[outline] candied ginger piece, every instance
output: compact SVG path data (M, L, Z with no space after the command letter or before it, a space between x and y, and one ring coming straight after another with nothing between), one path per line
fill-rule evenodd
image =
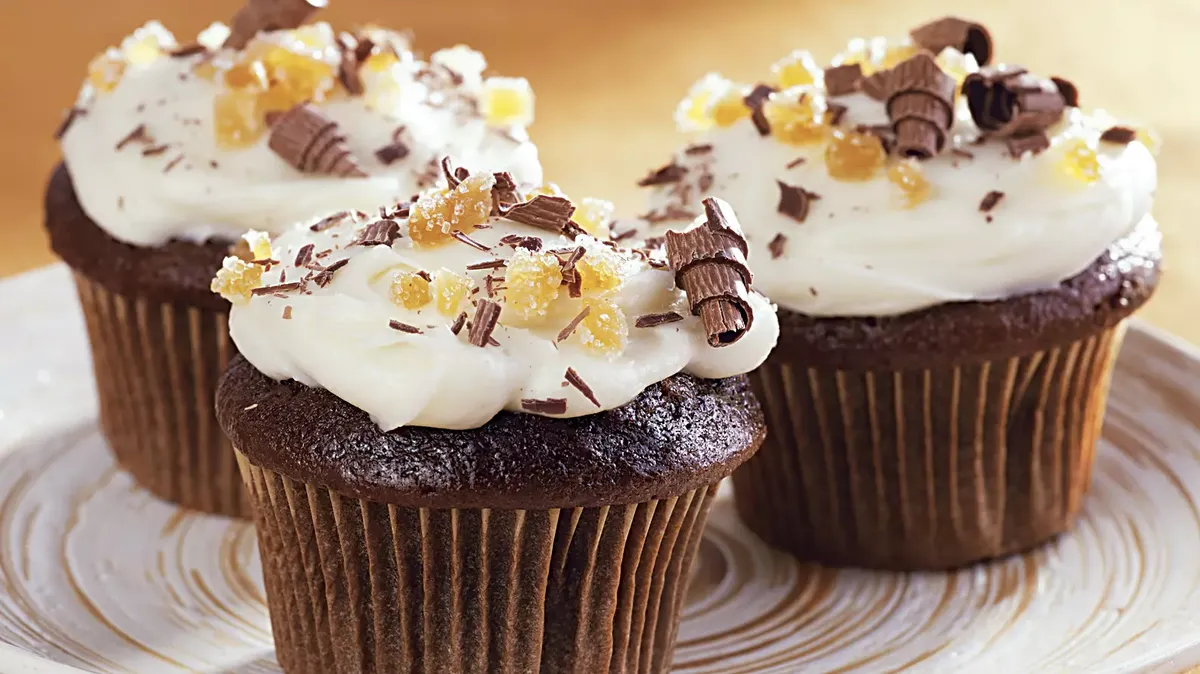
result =
M246 232L242 237L248 245L253 260L266 260L271 259L273 255L273 251L269 234L252 229Z
M234 304L246 304L252 296L252 291L262 285L263 266L242 260L234 256L226 256L221 267L209 288Z
M774 77L776 86L780 89L786 89L797 86L812 85L824 73L809 51L796 50L778 61L771 66L771 70Z
M506 266L504 300L507 309L511 310L517 317L525 321L545 318L549 307L558 296L562 282L561 264L557 257L547 252L531 252L523 248L517 248Z
M177 46L174 36L157 21L150 21L123 40L120 49L124 59L129 65L136 66L149 64L163 56L166 50Z
M1087 184L1093 183L1099 180L1101 168L1096 150L1084 138L1072 138L1063 142L1060 151L1059 168L1068 176L1076 181Z
M453 241L452 232L468 233L488 221L492 206L491 190L496 178L490 173L478 173L470 176L453 189L428 193L420 198L412 207L408 221L410 237L418 248L430 248L440 246Z
M535 196L539 195L552 196L556 196L566 198L566 194L556 183L550 182L545 182L540 186L534 187L524 194L526 199L531 199Z
M623 272L624 260L618 253L604 246L594 246L575 264L580 276L580 289L585 294L604 294L617 290L622 284L624 280Z
M472 280L468 277L457 274L447 269L441 269L434 276L434 291L437 303L437 311L446 316L456 316L469 297L473 284Z
M932 186L924 174L920 164L913 160L907 160L893 164L887 171L888 180L899 188L903 194L905 206L909 208L915 207L928 199L932 191Z
M252 146L264 135L267 129L266 123L258 114L258 95L252 91L228 91L214 96L214 131L218 146L227 149L240 149Z
M390 288L390 297L393 303L408 309L418 309L428 304L433 298L430 281L420 274L412 271L401 271L394 275Z
M529 83L525 78L491 77L483 82L482 101L482 112L487 123L493 127L528 126L534 119L534 95Z
M818 113L812 95L774 95L764 103L763 112L773 136L780 141L790 145L801 146L818 143L826 139L831 128L823 123L823 115Z
M745 94L739 89L734 88L729 91L715 101L710 108L709 112L713 124L720 128L726 128L742 120L750 117L751 111L745 100Z
M125 70L126 62L118 50L110 49L94 58L89 64L87 81L97 92L106 93L112 91L120 82Z
M583 306L588 308L588 313L582 320L572 336L580 342L584 348L597 353L610 356L619 355L625 348L628 336L628 323L624 314L616 304L604 298L589 298L584 300Z
M678 105L675 114L675 121L680 131L686 132L701 131L711 128L714 122L710 112L710 107L719 99L734 87L733 83L720 75L714 73L710 73L694 84Z
M596 238L607 238L609 234L609 225L613 219L616 206L610 201L588 197L584 197L578 204L575 211L570 219L577 224L589 234Z
M831 177L841 181L854 182L866 181L875 177L886 161L886 154L880 140L873 135L854 131L835 130L829 143L826 148L824 157L827 171Z

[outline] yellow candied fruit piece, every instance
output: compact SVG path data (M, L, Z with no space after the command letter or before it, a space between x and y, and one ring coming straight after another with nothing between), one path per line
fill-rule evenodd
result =
M298 53L289 49L276 46L263 53L262 60L272 89L279 88L286 90L295 104L306 101L320 101L333 86L335 79L335 70L333 66L308 54Z
M608 238L609 232L609 224L612 220L615 210L615 205L609 201L585 196L579 203L571 219L593 237L598 238Z
M446 269L441 269L434 275L434 290L436 297L438 311L442 314L448 316L454 316L458 314L460 309L469 297L473 284L472 280L468 277L460 275Z
M176 46L175 38L162 24L156 21L150 21L125 38L121 44L120 51L127 64L135 66L144 65L151 63L164 55L164 50Z
M491 210L491 189L494 184L494 176L489 173L478 173L470 176L455 188L447 191L435 192L425 195L413 205L408 221L410 237L418 248L430 248L443 245L453 240L451 233L456 232L468 233L488 221Z
M860 182L872 179L884 165L887 156L880 140L872 135L853 131L835 130L824 154L827 172L835 179L848 182Z
M318 52L330 46L332 42L332 33L327 24L312 24L301 26L291 31L290 36L296 43L313 51Z
M954 78L958 86L955 89L955 96L957 97L962 84L968 75L978 71L978 67L973 56L963 54L951 48L946 48L938 55L935 60L940 69Z
M1064 142L1061 152L1060 167L1063 172L1073 179L1083 183L1092 183L1098 180L1100 176L1100 165L1096 150L1092 147L1083 138L1074 138Z
M744 99L745 97L738 89L730 91L715 101L709 111L712 121L717 127L726 128L750 116L751 112Z
M923 50L915 45L893 45L887 47L884 51L883 55L875 65L878 70L884 70L892 68L920 53Z
M799 100L780 100L773 98L764 103L763 113L769 124L773 136L780 141L792 145L800 146L813 144L825 140L830 130L816 114L810 97L805 96Z
M267 233L255 230L248 230L242 237L248 246L252 256L251 260L268 260L272 258L273 252L270 238Z
M262 285L263 266L244 261L234 256L228 256L224 260L221 268L210 285L210 289L234 304L246 304L252 296L252 291Z
M1161 146L1161 137L1155 132L1149 129L1140 127L1135 129L1136 139L1145 145L1150 152L1152 156L1158 157Z
M541 195L550 196L566 197L565 193L556 183L550 182L544 182L542 185L532 188L524 195L526 199L531 199L535 196Z
M126 63L117 50L110 49L94 58L88 65L88 81L93 88L100 92L105 93L112 91L119 83L124 73Z
M781 89L787 89L795 86L812 85L823 72L809 51L797 50L772 65L771 69L777 87Z
M266 69L262 62L256 60L235 64L223 72L223 82L228 89L235 90L250 90L259 91L266 90L269 85Z
M534 95L528 81L523 78L491 77L484 81L482 95L482 112L488 124L495 127L525 126L533 122L534 110Z
M215 82L219 70L215 63L211 60L202 60L194 66L192 72L201 79L211 82Z
M702 131L712 127L713 121L710 111L712 104L733 88L733 84L726 79L714 73L710 73L695 83L678 105L675 114L675 120L679 130L685 132Z
M401 271L394 275L390 288L390 297L393 303L408 309L418 309L428 304L433 298L430 281L418 273L409 271Z
M628 323L621 309L612 302L603 298L584 299L583 306L589 308L589 312L579 324L572 337L579 340L585 348L594 352L611 356L619 355L626 346L628 334Z
M214 99L214 130L218 146L228 149L240 149L252 146L265 134L267 127L264 121L257 113L257 94L252 91L230 91L216 95Z
M928 199L932 191L932 186L925 176L921 167L915 160L897 162L888 168L887 174L888 180L900 189L904 197L905 206L911 208L916 206Z
M615 252L605 247L598 246L588 251L584 257L577 262L576 267L580 275L581 291L585 294L603 294L611 292L619 288L624 281L622 270L624 260Z
M400 63L399 57L395 54L389 51L381 51L370 54L362 63L361 68L366 71L372 73L384 73L389 72L392 68Z
M544 318L550 305L558 296L562 282L562 276L559 258L547 252L531 252L523 248L517 248L506 265L504 300L507 308L519 318L526 321L537 318Z

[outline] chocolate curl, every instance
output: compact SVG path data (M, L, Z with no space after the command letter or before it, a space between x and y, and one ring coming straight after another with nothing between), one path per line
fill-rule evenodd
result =
M683 232L667 231L666 236L666 251L669 267L676 272L676 284L686 292L693 315L699 315L708 335L708 343L714 347L722 347L736 342L748 331L753 321L753 313L747 297L752 277L746 262L747 245L731 208L722 200L707 197L704 201L707 218L706 224Z
M361 168L346 146L344 136L338 135L338 124L329 119L314 107L308 104L299 104L277 118L272 129L268 145L274 152L297 169L305 173L334 175L342 177L363 177L367 175Z
M963 83L962 92L966 99L973 119L978 127L987 135L1002 138L1009 138L1041 133L1061 120L1068 102L1061 90L1056 86L1055 90L1049 91L1036 85L1023 85L1020 80L1025 70L1003 71L995 69L985 69L967 76Z
M260 32L296 28L304 24L315 12L326 7L328 0L250 0L237 12L230 25L230 33L223 46L241 50Z
M891 70L888 76L891 92L887 102L887 110L896 139L896 151L902 156L928 159L938 154L944 148L953 119L953 107L955 80L938 67L933 57L927 53L921 53L901 63Z
M989 63L993 53L992 39L987 29L980 24L955 17L946 17L915 28L910 34L916 44L936 55L947 47L953 47L962 53L974 56L978 65L983 66Z

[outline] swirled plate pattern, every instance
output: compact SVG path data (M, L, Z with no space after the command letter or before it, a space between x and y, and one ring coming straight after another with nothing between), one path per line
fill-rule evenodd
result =
M699 553L672 671L693 673L834 672L1180 672L1200 663L1200 362L1189 349L1140 326L1130 332L1118 366L1093 488L1078 528L1036 553L946 574L904 574L833 570L802 564L768 549L740 524L727 498L718 500ZM190 672L261 674L280 671L274 659L253 530L249 525L189 513L156 501L114 466L95 424L95 403L83 329L67 272L57 266L0 282L0 439L0 671L49 674L83 671L128 674Z

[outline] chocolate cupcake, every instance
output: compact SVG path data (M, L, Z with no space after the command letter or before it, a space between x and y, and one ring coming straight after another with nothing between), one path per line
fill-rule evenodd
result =
M240 351L217 391L217 416L235 448L253 502L278 658L288 674L400 672L662 672L669 665L689 570L718 483L757 450L764 436L764 421L743 374L763 361L778 335L774 307L749 289L737 222L718 202L710 203L711 218L674 240L669 261L594 238L575 222L569 199L541 194L524 201L506 174L469 174L446 167L453 187L373 216L345 211L282 235L263 253L272 262L254 266L232 257L215 283L233 303L231 333Z
M304 25L320 2L262 0L249 3L227 28L217 23L183 47L158 23L150 23L93 61L79 99L60 132L64 161L53 173L45 196L46 224L54 250L74 271L90 335L100 398L101 425L119 463L157 496L204 512L249 516L234 457L210 409L218 378L235 350L227 335L228 303L208 290L212 276L246 229L278 232L290 223L341 207L374 208L432 186L440 177L439 161L446 153L479 166L510 171L521 184L542 184L536 150L525 133L533 100L525 80L482 77L483 57L463 47L436 52L428 63L415 60L403 36L380 28L335 34L326 23ZM247 245L237 251L250 260Z
M1127 318L1150 297L1158 281L1161 239L1150 211L1157 178L1149 134L1079 109L1075 87L1065 80L1035 76L1016 66L979 66L993 54L987 29L967 21L947 19L916 29L908 40L859 40L823 71L804 53L778 63L772 83L746 88L710 75L681 107L680 125L702 135L642 183L653 187L650 236L684 213L696 194L719 194L739 210L747 227L750 266L762 291L781 306L779 346L750 379L767 415L769 434L763 450L734 476L737 507L749 526L770 544L817 562L890 569L943 569L1026 550L1070 528L1088 487L1111 372Z

